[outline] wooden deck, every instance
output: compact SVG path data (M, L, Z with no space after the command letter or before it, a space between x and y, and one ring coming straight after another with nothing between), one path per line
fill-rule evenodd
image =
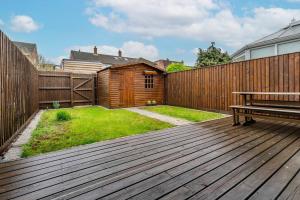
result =
M95 199L168 199L172 200L183 199L225 199L229 200L242 199L300 199L300 125L259 120L256 124L246 127L241 126L235 127L231 126L231 118L227 118L200 124L194 124L146 134L89 145L21 160L0 164L0 199L78 199L82 200Z

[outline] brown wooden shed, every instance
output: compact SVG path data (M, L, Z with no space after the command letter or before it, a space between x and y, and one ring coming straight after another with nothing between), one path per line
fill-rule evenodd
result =
M105 107L110 108L119 108L141 106L145 106L148 100L155 100L159 104L163 104L164 100L164 70L157 67L147 62L142 62L138 61L120 65L113 65L109 67L99 71L97 74L98 96L98 104Z

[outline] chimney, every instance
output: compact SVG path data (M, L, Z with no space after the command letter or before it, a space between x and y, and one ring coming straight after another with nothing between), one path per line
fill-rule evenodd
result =
M97 48L98 47L94 46L94 54L97 54Z
M121 57L122 57L122 51L120 49L118 52L118 56Z

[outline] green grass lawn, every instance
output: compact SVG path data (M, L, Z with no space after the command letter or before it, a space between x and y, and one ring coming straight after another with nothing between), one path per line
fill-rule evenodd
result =
M156 120L125 110L120 109L118 110L109 110L99 107L83 107L81 108L76 108L53 110L49 110L43 113L41 120L32 135L32 137L28 144L23 146L23 150L22 157L26 157L48 152L54 151L74 146L92 143L131 135L144 133L150 131L158 130L173 127L170 124ZM71 121L56 121L56 113L60 110L64 110L71 114Z
M143 109L150 111L165 115L166 115L178 118L185 119L189 121L195 122L199 122L208 120L221 118L224 116L223 115L219 113L209 112L192 109L185 108L181 107L170 106L164 105L160 105L158 106L152 106L146 107Z

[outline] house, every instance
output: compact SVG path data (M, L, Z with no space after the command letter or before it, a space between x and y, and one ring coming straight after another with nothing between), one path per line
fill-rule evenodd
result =
M114 65L125 64L129 62L134 62L138 61L147 62L150 64L154 64L152 62L142 58L136 58L124 57L121 50L118 51L118 55L111 55L101 54L98 50L96 46L95 46L93 50L93 53L88 52L76 51L72 50L70 54L70 58L68 59L63 59L62 63L61 64L63 70L66 71L70 72L91 73L95 73L100 70L109 66Z
M38 64L38 58L37 45L33 43L28 43L15 41L13 42L21 51L30 61L34 66L37 66Z
M105 67L101 62L95 61L75 60L69 59L63 59L61 63L61 67L63 71L68 72L78 73L89 74L95 73Z
M243 47L234 53L232 56L233 61L240 61L253 59L272 56L286 54L300 51L300 21L291 20L293 21L287 26L274 33L262 38Z
M98 92L97 96L99 97L98 102L99 105L109 108L118 108L127 107L142 106L146 105L148 100L155 100L159 104L163 104L164 100L164 70L158 67L154 64L140 60L139 60L121 64L115 64L101 70L97 74L97 80Z
M182 61L178 62L180 61L172 61L167 58L166 60L161 59L156 61L155 62L158 67L164 69L166 69L168 65L172 64L173 63L183 63L181 64L185 63Z

